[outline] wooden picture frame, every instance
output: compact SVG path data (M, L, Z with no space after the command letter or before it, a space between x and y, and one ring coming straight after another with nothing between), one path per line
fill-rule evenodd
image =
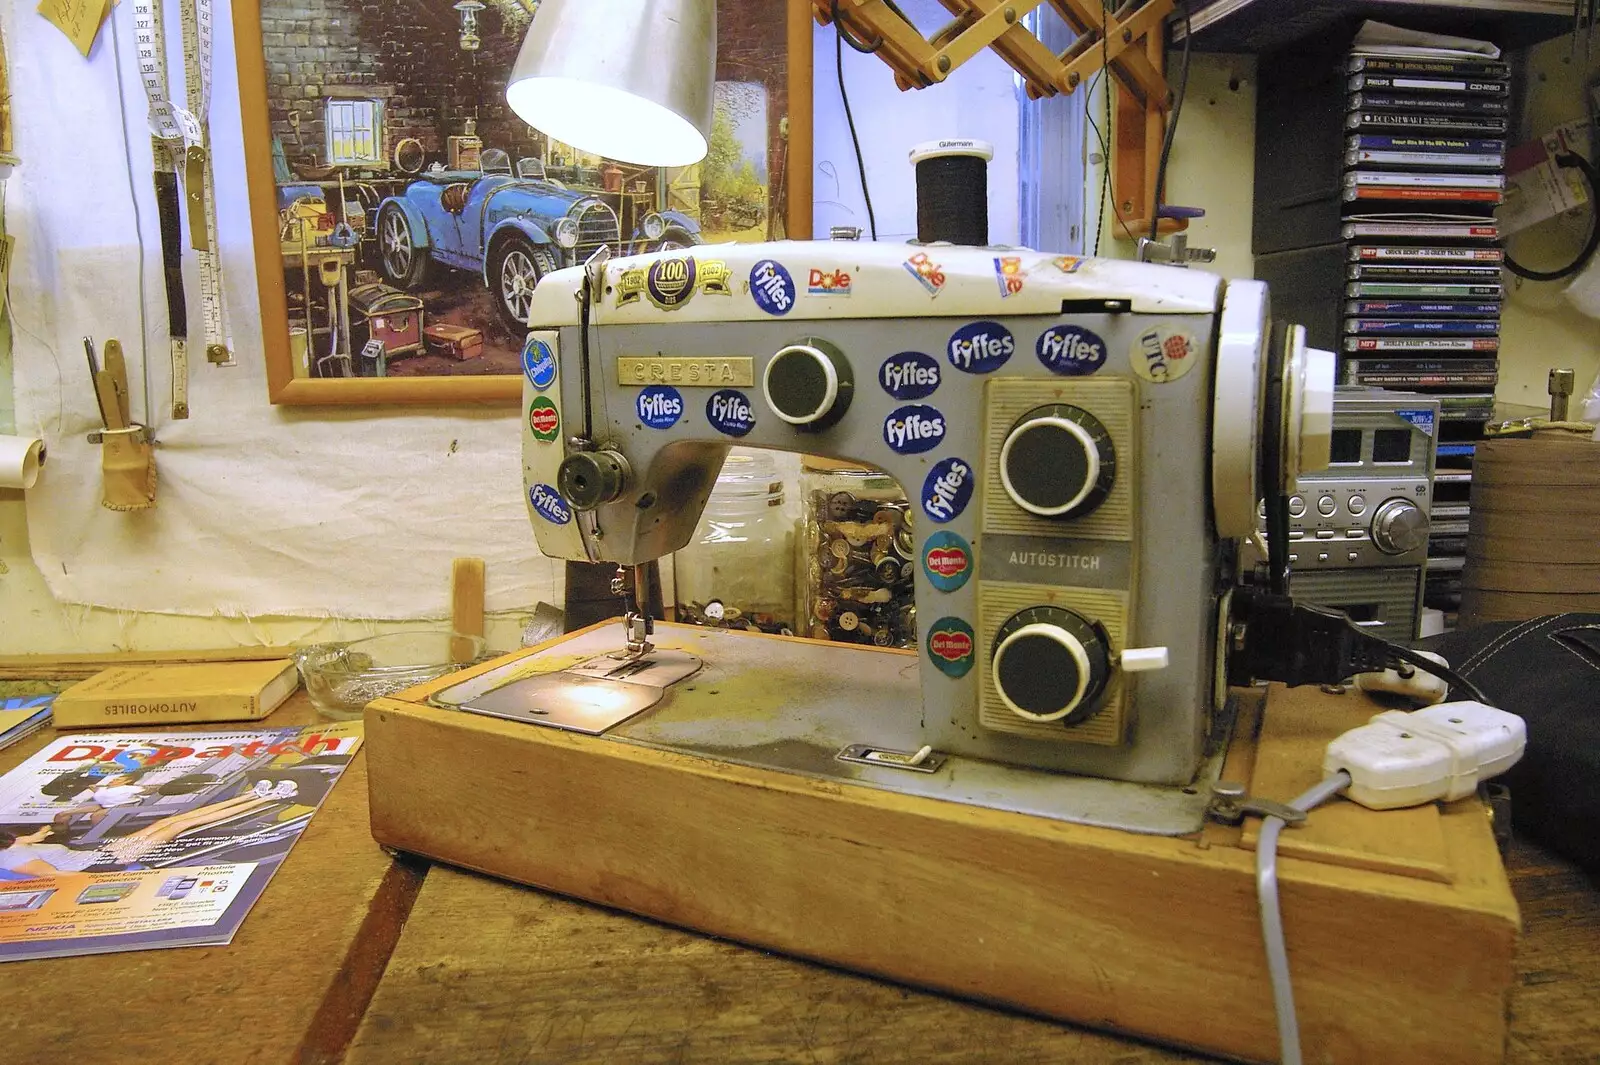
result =
M247 177L270 401L290 405L404 405L515 404L522 378L506 349L521 342L496 310L496 295L484 278L497 269L502 279L514 270L504 247L442 264L431 254L421 270L398 270L405 256L383 257L384 208L426 182L439 190L427 209L468 218L457 203L488 173L529 186L544 182L608 202L622 243L630 220L680 207L690 198L667 172L656 178L564 149L517 121L503 102L504 79L522 37L513 20L537 7L537 0L491 0L472 21L447 0L398 0L383 7L385 21L362 29L364 5L351 0L319 0L325 6L349 10L349 18L308 19L299 0L232 0ZM720 0L718 70L720 115L726 98L741 145L764 132L768 147L755 169L760 191L749 190L749 167L724 201L703 196L696 168L691 210L679 211L713 240L811 236L812 26L810 0L786 0L782 29L787 61L781 74L744 29L772 32L771 0ZM528 154L515 160L490 141L497 130ZM452 32L481 39L476 49L448 49ZM430 299L445 311L446 323L429 323ZM417 219L396 202L389 212ZM401 240L389 247L427 251Z

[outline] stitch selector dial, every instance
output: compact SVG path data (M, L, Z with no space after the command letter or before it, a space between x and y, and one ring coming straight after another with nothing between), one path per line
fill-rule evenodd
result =
M999 460L1001 484L1012 501L1025 511L1045 518L1066 519L1083 516L1101 505L1112 489L1116 471L1116 452L1106 427L1086 410L1066 404L1050 404L1027 412L1011 427L1002 445Z
M1017 612L1002 625L994 637L991 672L995 688L1002 702L1020 717L1034 721L1060 721L1069 726L1094 716L1110 675L1109 640L1103 628L1066 608L1039 606Z
M818 431L837 423L849 406L853 390L853 378L849 362L835 346L819 338L809 337L783 347L767 363L762 380L762 389L768 404L779 418L802 431Z

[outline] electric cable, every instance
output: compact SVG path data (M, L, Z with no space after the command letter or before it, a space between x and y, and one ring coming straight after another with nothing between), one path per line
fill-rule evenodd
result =
M1170 115L1166 127L1159 158L1150 223L1149 240L1157 239L1159 211L1165 199L1167 166L1186 93L1187 82L1189 77L1192 30L1188 5L1182 6L1185 31L1182 54L1182 68Z
M1296 1014L1278 891L1277 850L1278 838L1286 822L1275 816L1267 816L1263 821L1257 844L1256 876L1261 925L1264 939L1280 1044L1281 1065L1303 1065ZM1351 775L1341 770L1318 784L1288 804L1296 810L1309 811L1348 788L1351 783Z
M1392 656L1400 662L1432 675L1444 681L1453 689L1458 689L1470 699L1488 706L1494 705L1484 693L1470 680L1446 666L1431 660L1415 651L1397 644L1391 644L1389 649Z
M832 21L836 31L836 72L840 96L855 153L861 188L868 216L870 233L873 241L877 240L875 216L869 192L864 162L845 83L842 62L842 42L846 39L839 21L838 0L832 0Z
M1591 223L1588 238L1576 257L1567 265L1554 270L1538 271L1523 266L1514 260L1508 250L1504 256L1504 266L1518 277L1536 281L1555 281L1574 275L1584 268L1600 246L1600 204L1596 201L1600 193L1600 180L1594 167L1579 154L1572 152L1560 152L1555 157L1556 165L1578 169L1588 183L1591 208Z

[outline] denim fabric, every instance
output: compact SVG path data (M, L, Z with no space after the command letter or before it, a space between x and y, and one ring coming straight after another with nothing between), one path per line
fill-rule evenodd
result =
M1495 705L1523 716L1529 740L1523 760L1504 777L1512 792L1513 824L1518 833L1541 842L1584 866L1591 874L1600 875L1600 614L1567 613L1518 622L1491 623L1448 633L1422 641L1418 647L1442 654L1456 671L1475 683Z

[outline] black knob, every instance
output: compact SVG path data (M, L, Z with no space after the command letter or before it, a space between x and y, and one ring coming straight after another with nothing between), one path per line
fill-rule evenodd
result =
M1017 506L1033 514L1054 519L1068 519L1083 516L1098 507L1110 493L1116 474L1116 452L1106 428L1086 410L1066 404L1054 404L1036 408L1023 415L1008 432L1000 452L1000 473L1003 489Z
M775 353L766 365L762 382L763 392L768 403L778 417L801 431L820 431L837 423L848 409L853 393L853 376L849 362L837 348L824 340L809 337L786 346Z
M591 510L602 504L619 498L624 492L630 470L622 454L610 451L586 451L573 453L563 460L557 471L557 487L562 496L577 510Z
M1038 606L1013 614L995 634L990 668L996 690L1004 704L1021 718L1037 721L1060 721L1065 725L1075 725L1096 714L1110 675L1109 639L1102 627L1063 607Z

